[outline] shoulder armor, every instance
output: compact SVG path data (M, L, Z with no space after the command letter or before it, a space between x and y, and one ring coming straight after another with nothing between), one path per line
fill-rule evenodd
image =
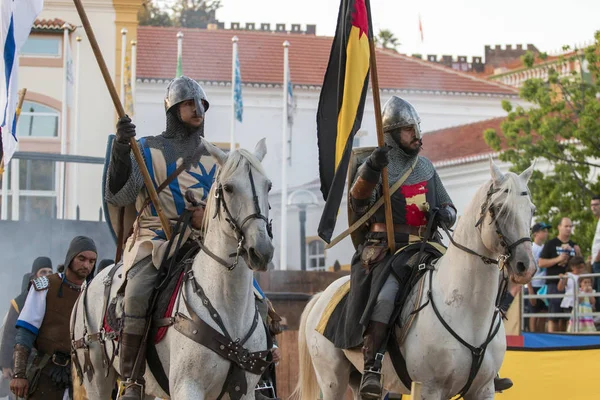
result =
M50 283L48 278L46 276L42 276L37 278L32 281L33 287L34 287L36 291L41 291L46 290L50 287Z

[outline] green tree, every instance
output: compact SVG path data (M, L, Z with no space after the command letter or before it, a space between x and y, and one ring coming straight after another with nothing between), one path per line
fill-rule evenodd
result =
M571 218L576 227L574 239L581 247L584 254L588 255L596 224L589 208L591 196L600 193L600 178L597 174L600 164L600 104L598 97L600 90L600 30L595 35L595 43L587 48L571 50L555 62L548 62L545 54L537 57L549 67L548 76L544 79L536 78L527 80L520 90L520 97L530 104L530 108L516 106L505 100L502 105L508 116L501 126L501 134L492 129L483 132L488 146L497 151L503 149L499 159L512 163L512 171L519 172L527 168L535 159L547 161L551 167L548 171L535 171L529 184L533 203L537 206L538 220L549 221L556 226L562 216ZM536 56L529 53L522 57L526 67L531 69L536 60ZM571 73L561 77L562 66L571 65Z
M396 51L401 44L398 39L393 33L393 32L387 29L382 29L377 36L376 41L378 45L385 49L390 49Z
M174 7L174 19L176 25L189 28L207 28L209 23L216 23L216 11L223 6L222 5L220 0L213 0L209 1L205 0L177 0L177 1Z
M170 16L165 10L161 10L152 0L147 0L149 1L144 1L143 5L138 12L138 19L139 25L144 26L172 26L173 22Z

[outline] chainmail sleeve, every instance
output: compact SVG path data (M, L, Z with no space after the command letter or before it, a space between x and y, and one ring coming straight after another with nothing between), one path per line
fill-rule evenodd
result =
M447 205L451 205L454 207L453 203L440 178L436 171L433 178L435 183L437 199L436 199L438 206Z
M128 145L126 149L117 142L114 142L108 169L105 192L105 201L118 207L123 207L128 205L134 203L140 191L144 185L143 177L133 154ZM136 142L143 156L143 150L139 142Z

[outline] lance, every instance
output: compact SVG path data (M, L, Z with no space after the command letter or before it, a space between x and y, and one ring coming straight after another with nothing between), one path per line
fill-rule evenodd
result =
M382 122L382 116L376 59L376 55L374 39L370 38L369 42L370 54L370 62L371 82L373 97L378 146L381 147L385 146ZM386 226L388 245L391 254L395 254L395 241L394 228L392 216L391 202L388 179L387 166L382 171L382 185L384 201L384 205Z
M90 43L101 72L119 118L125 116L125 111L112 80L88 18L80 0L74 0L74 3ZM171 239L171 232L169 220L166 217L160 205L159 199L141 153L134 138L131 137L130 144L132 152L142 174L145 186L159 218L167 239ZM120 220L120 230L123 230L122 219ZM121 232L119 232L119 237L123 237Z

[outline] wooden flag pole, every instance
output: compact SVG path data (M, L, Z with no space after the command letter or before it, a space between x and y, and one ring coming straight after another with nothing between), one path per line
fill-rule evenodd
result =
M371 82L374 106L374 110L376 125L378 145L380 147L385 146L382 122L382 115L379 90L375 46L374 39L369 39L370 57L370 64ZM390 196L387 168L386 166L382 171L382 183L386 226L388 245L391 254L395 254L395 239Z
M16 117L17 123L22 110L22 106L27 92L27 88L24 88L20 90L18 94L19 95L18 100L16 111Z
M73 0L82 23L89 40L96 59L119 118L125 116L125 111L112 80L88 18L80 0ZM164 214L159 201L158 196L139 149L135 138L131 138L130 144L136 161L142 174L145 186L159 217L162 227L168 240L171 238L171 234L170 223Z

